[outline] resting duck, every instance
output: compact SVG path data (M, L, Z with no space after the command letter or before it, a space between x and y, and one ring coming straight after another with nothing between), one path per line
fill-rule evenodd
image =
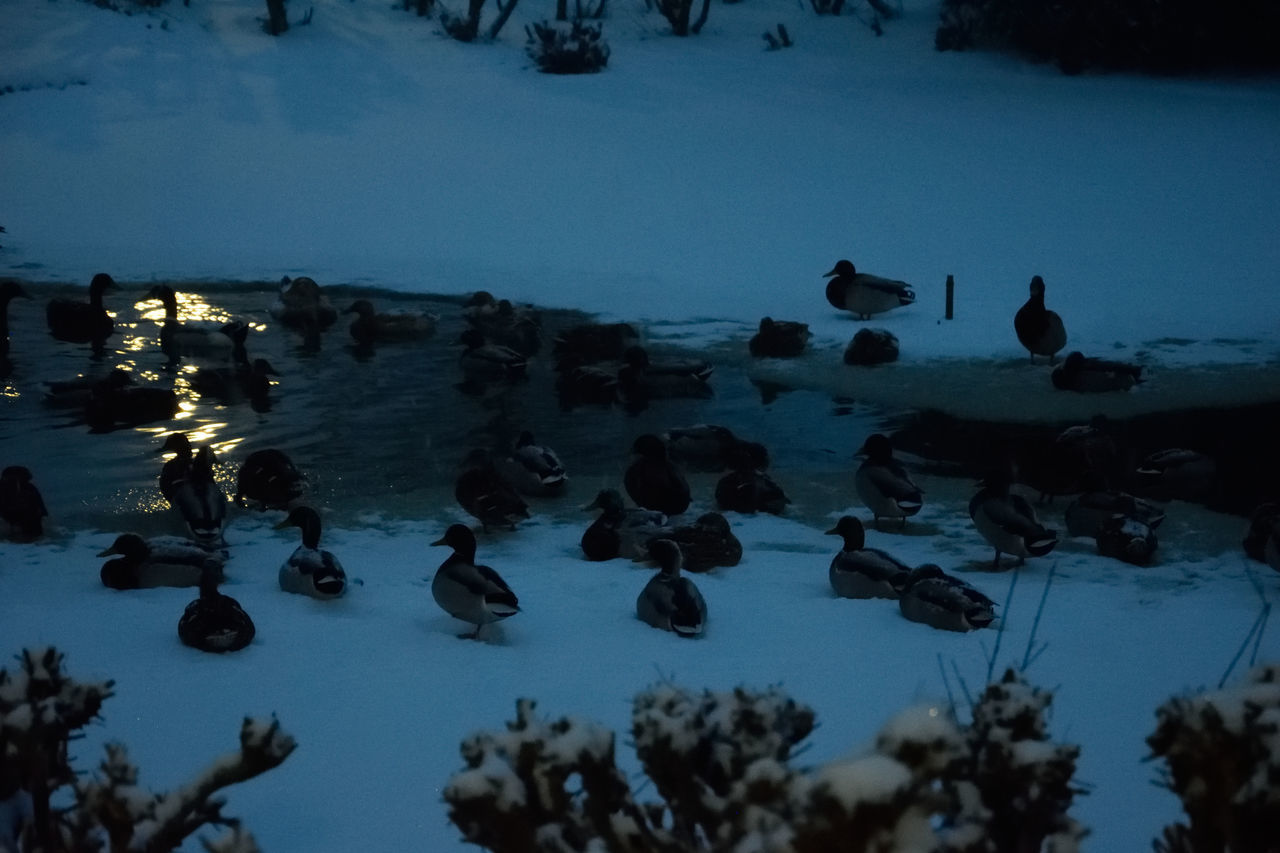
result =
M567 411L578 405L611 405L618 399L618 381L616 371L591 363L584 363L581 357L572 353L561 357L556 366L557 375L556 388L561 407Z
M517 307L508 299L498 300L488 291L477 291L464 305L464 317L468 323L482 332L487 339L512 349L527 357L536 354L541 347L542 340L541 319L540 313L531 307Z
M1214 497L1219 487L1218 468L1213 458L1201 452L1183 448L1171 448L1148 455L1138 466L1134 474L1134 484L1138 491L1157 500L1205 501Z
M478 640L482 629L487 624L505 619L519 612L518 598L511 588L492 567L475 563L477 543L473 533L466 525L452 524L442 537L430 544L434 546L448 546L455 552L443 562L437 570L432 582L432 595L437 604L453 617L476 626L475 633L466 636Z
M708 381L714 369L710 363L696 359L655 362L651 360L646 350L639 346L631 346L624 354L624 363L617 373L619 398L634 410L643 409L651 400L686 398L700 399L712 396L713 392Z
M483 333L473 327L463 331L458 340L466 347L460 357L460 366L465 379L475 382L498 381L518 381L526 378L528 362L526 357L513 349L499 344L487 342Z
M872 315L882 313L895 308L912 304L915 300L914 290L905 282L857 272L852 261L841 259L824 277L829 279L826 288L826 298L833 307L851 312L860 319L869 319Z
M1117 516L1136 520L1153 529L1159 526L1166 516L1164 510L1155 504L1121 491L1113 490L1094 490L1083 493L1068 505L1063 516L1069 535L1096 537L1106 522Z
M718 481L715 490L715 499L720 509L751 514L762 511L777 515L784 514L786 505L790 502L780 486L763 471L768 463L767 451L763 456L758 455L751 444L743 442L733 453L730 462L731 471Z
M512 451L499 459L497 464L498 472L522 494L534 496L550 496L562 493L567 486L568 476L557 454L549 447L536 443L531 432L526 430L519 435Z
M268 309L273 318L285 326L303 334L310 343L318 342L319 333L337 321L337 312L319 286L312 278L306 276L291 279L287 276L282 279L280 291L276 300Z
M1094 536L1099 555L1115 558L1134 565L1143 566L1149 565L1158 546L1158 541L1153 528L1142 520L1118 514L1106 520Z
M661 539L668 539L677 543L684 557L684 569L691 572L704 572L717 567L733 567L740 562L743 552L742 544L734 534L727 519L719 512L709 512L702 515L692 523L652 536L645 545L651 559L656 559L652 552L653 543Z
M378 313L370 300L360 299L353 302L343 313L357 315L350 326L350 334L358 344L369 346L380 343L391 343L421 340L434 336L439 316L428 312L401 311Z
M924 564L912 571L899 597L900 612L909 620L926 624L938 629L962 632L988 627L994 620L995 603L984 594L961 579L946 574L936 564Z
M334 599L343 595L347 586L346 574L340 562L332 552L320 548L321 522L319 514L310 506L297 506L292 509L287 517L273 527L278 530L297 526L301 531L301 543L280 568L278 577L280 588L287 592L300 594L320 599Z
M233 357L234 343L228 331L229 325L219 324L215 329L180 323L178 318L177 294L169 284L160 284L152 287L144 298L148 300L159 300L164 307L165 317L160 330L160 346L172 365L178 363L183 356L192 356L225 361Z
M1001 552L1018 557L1017 565L1023 564L1028 556L1042 556L1050 552L1057 544L1057 533L1041 525L1031 504L1022 496L1010 491L1011 482L1008 474L1002 471L993 471L980 484L981 488L969 502L969 514L977 530L995 549L992 569L999 570Z
M762 469L768 466L768 451L763 445L739 438L727 427L714 424L697 424L687 427L672 428L662 435L671 459L694 470L711 472L722 471L731 467L731 461L740 453L745 451L754 454Z
M8 356L9 350L9 340L8 309L10 301L14 298L31 298L17 282L10 280L0 281L0 357Z
M1142 366L1123 362L1084 356L1080 351L1073 351L1065 359L1062 365L1052 371L1051 380L1055 388L1083 393L1099 393L1115 391L1126 391L1142 381Z
M560 356L573 354L587 364L603 361L620 360L627 348L640 344L640 336L632 325L625 323L586 323L562 330L553 341L553 352Z
M678 515L687 509L691 501L690 487L683 473L668 458L666 448L660 437L653 434L642 434L635 439L631 451L636 457L624 473L624 486L627 493L638 506L670 515Z
M264 449L252 452L242 463L237 476L237 488L233 498L237 505L245 507L250 500L259 510L274 509L286 509L302 495L305 477L284 452L277 449Z
M1056 353L1065 347L1067 338L1062 318L1055 312L1045 308L1045 282L1037 275L1031 279L1029 300L1015 313L1014 326L1018 340L1029 352L1033 364L1036 355L1048 356L1051 365L1055 362Z
M679 637L698 637L704 632L707 619L707 606L697 586L689 579L679 574L683 564L683 556L679 545L670 539L660 539L650 545L650 553L659 566L659 572L647 582L637 598L636 611L639 618L651 626L676 633Z
M1256 561L1268 563L1273 568L1280 572L1280 503L1264 503L1256 508L1251 517L1249 526L1243 541L1243 547L1247 556Z
M104 432L123 427L129 427L170 420L180 411L178 395L171 389L146 385L142 386L134 385L131 376L123 370L114 370L101 381L93 382L89 387L87 400L84 406L84 418L94 432Z
M179 621L177 630L180 641L186 645L209 653L221 653L240 650L250 644L255 636L256 630L252 620L235 599L218 592L217 586L221 579L218 572L206 571L200 582L200 597L187 605Z
M502 526L514 529L519 520L529 518L528 506L515 489L497 469L488 451L478 448L470 451L463 464L464 469L455 482L455 498L463 509L481 522L486 532L490 526Z
M98 553L98 557L116 556L102 565L99 578L105 587L120 590L163 587L197 587L205 575L221 581L226 557L225 551L211 551L179 537L169 536L157 536L146 539L136 533L126 533L118 536L110 547Z
M193 455L189 440L183 433L174 433L167 438L159 453L173 452L176 456L163 465L160 476L160 490L182 519L192 539L202 547L212 548L224 546L223 532L226 521L226 498L213 477L214 453L207 447L203 447Z
M863 328L858 331L847 346L843 354L843 361L846 365L861 366L870 366L893 362L898 359L900 350L898 338L888 330L876 328Z
M114 322L103 306L103 293L117 288L110 274L98 273L92 279L89 286L89 302L57 297L48 302L46 312L48 326L53 337L58 340L75 343L92 343L95 350L101 350L106 340L113 332Z
M865 529L856 517L845 515L825 534L842 536L844 542L842 550L833 557L829 569L829 580L834 591L840 597L861 599L874 598L898 599L913 569L883 550L865 547Z
M620 557L637 560L646 553L645 547L651 538L670 535L672 530L664 513L646 509L625 507L622 497L616 489L604 489L599 492L593 502L584 507L585 511L600 510L600 514L585 531L579 543L587 561L605 561Z
M24 466L16 465L4 468L0 475L0 516L9 526L10 536L17 541L30 542L43 535L43 519L49 516L41 494L33 481L32 472Z
M751 337L748 343L748 350L754 358L793 358L802 354L811 336L808 324L802 322L777 320L767 316L760 320L757 333Z
M904 527L906 519L919 513L923 504L923 492L911 479L903 465L893 457L892 445L888 436L875 432L867 438L855 457L866 457L855 474L854 483L856 492L862 501L872 512L877 526L881 517L900 519Z

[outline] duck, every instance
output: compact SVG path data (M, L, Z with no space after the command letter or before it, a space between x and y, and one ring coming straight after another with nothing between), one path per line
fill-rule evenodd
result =
M553 340L553 353L559 356L572 354L586 364L620 359L629 347L640 344L640 335L632 325L624 322L598 323L577 324L558 333Z
M1153 529L1159 527L1166 515L1164 509L1151 502L1119 490L1099 489L1084 492L1069 504L1064 513L1064 519L1069 536L1096 537L1106 522L1117 516L1136 520Z
M588 527L581 537L580 545L587 561L606 561L620 557L638 559L645 555L647 543L655 537L665 537L674 533L666 515L657 511L625 506L622 496L616 489L604 489L599 491L594 500L584 507L584 511L600 510L600 514Z
M178 637L183 644L209 653L222 653L240 650L249 645L255 637L256 629L252 620L237 600L218 591L219 573L208 571L201 577L199 597L188 604L179 620L177 628Z
M563 493L568 485L568 476L563 464L553 449L536 442L531 431L525 429L519 435L511 452L501 456L496 463L499 473L521 494L533 496L551 496Z
M9 525L9 535L13 540L30 543L44 534L44 519L49 515L41 494L34 482L33 475L29 468L21 465L12 465L4 468L0 475L0 517Z
M256 358L251 361L225 367L204 367L192 374L189 380L192 388L203 397L209 398L222 405L233 405L248 400L256 411L269 410L272 378L280 375L266 358Z
M0 358L6 357L9 353L10 343L10 332L8 322L8 309L10 301L15 298L31 299L30 295L22 288L18 282L11 280L4 280L0 285Z
M908 620L925 624L937 629L964 632L987 627L995 620L995 603L983 593L963 580L947 574L937 564L924 564L911 571L898 599L900 611Z
M497 300L493 294L483 290L475 292L464 304L464 317L470 325L481 331L487 339L512 349L528 357L535 355L540 350L542 343L541 314L530 306L517 307L508 299Z
M273 527L278 530L297 526L301 531L301 543L281 566L278 577L280 588L284 591L326 600L339 598L346 592L347 578L343 566L332 552L320 548L321 520L317 511L309 506L301 505L293 508L285 518Z
M226 522L226 497L213 477L214 452L205 446L193 455L191 445L185 434L175 433L168 437L159 452L173 452L176 456L163 465L160 476L160 491L179 515L193 541L205 548L216 548L224 545L223 532Z
M1267 563L1280 572L1280 503L1267 502L1260 505L1252 513L1247 531L1242 543L1246 555L1255 561Z
M979 484L981 488L969 501L969 513L975 527L985 540L996 549L991 568L998 571L1002 552L1018 557L1016 565L1022 565L1029 556L1043 556L1053 550L1057 543L1057 532L1040 524L1033 506L1021 495L1010 491L1011 481L1009 474L1002 470L992 472Z
M103 306L104 291L117 289L114 279L107 273L99 273L94 275L89 284L89 302L65 298L56 298L49 301L46 310L47 323L52 336L57 340L74 343L91 343L96 351L101 351L106 340L113 332L114 322Z
M118 590L164 587L196 587L207 574L221 581L226 557L225 551L205 549L188 540L174 536L156 536L147 538L132 532L118 535L110 546L97 554L98 558L115 556L102 565L99 578L105 587Z
M1192 502L1207 501L1216 495L1219 485L1219 473L1217 463L1210 455L1188 448L1169 448L1149 454L1139 463L1134 472L1134 486L1139 493L1157 500L1182 500Z
M232 499L239 507L247 507L251 501L258 510L274 509L284 510L301 497L304 490L305 475L297 468L286 453L273 447L251 452L241 464L237 477L237 487Z
M700 423L684 427L669 428L662 436L670 459L690 469L707 472L719 472L730 468L730 463L740 452L753 453L763 468L768 466L768 451L764 445L742 439L736 435L727 427L717 424Z
M854 366L871 366L893 362L898 359L900 351L899 341L896 335L886 329L874 328L862 328L854 335L843 354L843 364Z
M510 617L520 611L518 598L506 581L492 567L476 563L477 542L474 533L466 525L454 524L448 527L441 538L431 543L432 546L447 546L453 549L453 554L440 565L432 580L432 597L447 614L476 626L469 638L478 640L484 626Z
M393 343L428 339L435 334L439 317L434 313L418 311L377 312L369 299L357 299L343 313L356 315L349 328L351 336L358 344L369 346L380 343Z
M714 568L737 566L743 555L742 544L733 532L729 521L721 513L712 511L705 513L692 522L651 536L646 545L646 551L653 560L652 546L658 539L669 539L679 544L684 560L684 570L692 572L705 572Z
M497 469L489 452L481 447L470 451L463 463L463 470L455 482L455 497L460 506L468 513L479 520L486 531L491 526L509 527L514 530L519 520L529 518L528 506L516 490Z
M460 366L465 379L474 382L501 381L518 381L527 378L528 359L523 355L511 348L487 341L483 333L473 327L462 332L458 340L465 348L460 357Z
M160 329L160 346L163 353L168 357L170 364L177 364L183 356L192 356L224 361L231 359L234 349L234 343L228 331L228 324L220 324L216 327L202 327L180 322L178 318L176 291L169 284L159 284L152 287L144 298L148 300L159 300L164 307L165 317Z
M782 515L790 501L781 487L763 471L768 463L767 453L761 459L749 444L743 443L733 453L730 462L731 471L725 475L717 482L714 494L719 509L751 514L762 511L776 515Z
M1099 555L1114 558L1133 565L1144 566L1149 565L1158 546L1158 541L1153 527L1139 519L1117 514L1104 521L1094 538Z
M881 518L896 518L905 526L906 519L919 513L923 505L923 490L912 481L905 468L893 455L892 443L888 437L880 433L872 433L865 441L854 457L865 457L855 474L854 483L856 492L864 504L872 513L877 526Z
M1065 347L1067 339L1065 328L1061 316L1045 307L1045 283L1041 276L1035 274L1030 283L1030 296L1024 305L1019 308L1014 317L1014 327L1018 341L1029 351L1032 364L1037 355L1048 356L1050 365L1055 362L1057 353Z
M674 633L678 636L688 638L701 636L704 632L708 616L706 602L693 581L681 575L684 560L680 545L671 539L658 539L649 546L650 554L659 566L659 570L643 587L637 599L636 610L638 618L651 626Z
M634 406L644 407L650 400L659 399L692 398L697 399L713 396L709 380L714 370L713 365L700 359L653 361L645 349L637 345L628 348L623 355L624 363L617 373L619 397L625 402Z
M283 325L302 334L311 343L317 342L320 333L337 321L338 313L314 279L304 276L293 278L286 276L282 279L278 297L268 309L271 316Z
M839 597L860 599L875 598L898 599L913 569L883 550L865 547L865 530L860 520L852 515L843 515L826 534L842 536L844 546L832 559L829 569L829 580L832 588Z
M618 398L618 381L617 372L594 363L584 363L581 356L570 353L560 357L556 364L557 380L555 385L561 408L567 411L579 405L611 406Z
M44 390L42 401L46 406L58 409L73 409L86 410L95 393L104 394L109 393L108 384L121 389L134 384L134 379L131 373L115 366L105 375L79 375L73 379L57 380L47 380L42 383Z
M634 440L632 449L635 459L626 470L624 476L624 487L629 497L640 507L661 512L669 516L679 515L685 511L691 502L690 485L681 470L669 460L665 444L658 435L646 433L639 436Z
M179 398L174 390L150 385L136 385L125 370L113 370L102 380L89 385L87 400L84 405L84 417L93 432L107 432L122 427L130 427L170 420L180 411Z
M748 351L755 358L795 358L803 353L811 337L811 333L808 324L797 321L776 320L766 315L759 321L758 330L748 341Z
M829 280L826 286L826 298L834 308L851 311L858 319L867 320L873 315L915 303L915 293L912 287L905 282L858 272L851 261L842 258L823 276Z
M1103 393L1117 391L1127 391L1143 381L1142 366L1119 361L1084 356L1080 351L1073 351L1065 357L1062 365L1054 369L1051 374L1051 382L1056 389L1085 393Z

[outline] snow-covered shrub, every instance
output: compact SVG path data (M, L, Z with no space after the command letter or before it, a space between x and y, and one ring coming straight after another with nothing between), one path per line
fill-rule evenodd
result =
M709 12L710 0L702 0L702 5L699 16L694 22L690 23L690 16L694 0L652 0L657 9L667 20L671 24L672 33L677 36L686 36L692 34L698 34L705 24Z
M1229 850L1233 853L1263 853L1276 850L1280 840L1280 664L1259 666L1246 675L1240 686L1170 699L1156 711L1157 727L1147 740L1154 758L1163 758L1166 763L1162 783L1180 796L1189 823L1167 826L1155 849L1175 853Z
M260 774L282 763L296 746L275 720L243 720L239 750L219 758L190 782L168 793L154 794L138 786L138 769L130 762L124 745L109 743L97 775L82 777L71 765L66 746L97 715L104 701L112 695L112 681L78 682L66 675L63 655L51 647L22 650L17 671L0 669L0 850L38 850L42 853L99 850L109 843L109 850L155 853L177 849L185 839L205 825L228 826L233 831L215 841L205 841L205 848L223 853L257 853L252 836L240 829L236 820L222 815L223 800L214 795L218 790Z
M543 22L526 26L526 51L543 72L559 74L576 74L596 72L606 67L610 51L602 34L603 24L593 26L580 20L574 20L568 29Z
M456 15L441 5L439 20L447 34L458 41L469 42L476 40L480 35L481 12L486 0L468 0L468 10L465 16ZM507 0L505 5L499 0L493 0L498 9L498 15L490 25L485 37L489 41L494 40L512 13L518 0Z

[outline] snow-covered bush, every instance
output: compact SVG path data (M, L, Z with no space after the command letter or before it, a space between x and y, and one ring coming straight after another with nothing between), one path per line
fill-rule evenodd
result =
M67 746L98 715L104 701L112 696L112 681L79 682L66 675L63 655L51 647L22 650L16 672L0 668L0 850L64 853L107 849L114 853L158 853L177 849L185 839L205 825L231 827L231 831L215 841L204 841L206 848L223 853L257 853L252 836L241 830L236 820L220 813L225 801L215 796L216 791L279 766L296 746L275 720L243 720L239 750L217 759L190 782L170 792L155 794L138 787L138 771L121 743L108 744L97 774L83 777L71 766Z
M657 9L667 20L671 24L672 33L677 36L687 36L691 34L698 34L705 24L709 12L710 0L703 0L699 16L694 22L690 23L690 16L694 0L652 0Z
M610 51L602 33L603 24L593 26L575 18L568 29L543 22L526 26L526 51L543 72L559 74L576 74L596 72L606 67Z
M468 10L465 16L456 15L441 5L439 19L447 34L458 41L469 42L479 39L481 15L485 0L468 0ZM509 0L504 4L499 0L493 0L499 12L485 33L485 38L490 41L494 40L511 15L518 0Z
M1239 686L1170 699L1156 711L1157 727L1147 740L1154 758L1163 758L1166 763L1162 783L1180 796L1189 823L1167 826L1155 849L1169 853L1194 853L1229 850L1233 853L1264 853L1276 850L1280 840L1280 664L1259 666L1247 674Z

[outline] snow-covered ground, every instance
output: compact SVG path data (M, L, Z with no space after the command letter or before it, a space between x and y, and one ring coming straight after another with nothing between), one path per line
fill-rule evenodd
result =
M1010 325L1033 273L1043 276L1075 350L1142 360L1158 371L1230 363L1233 378L1274 375L1280 314L1280 81L1269 79L1186 80L1063 75L1003 56L934 52L935 3L911 2L879 39L854 17L826 18L788 0L715 3L703 34L680 40L639 0L618 0L604 24L613 52L606 72L574 79L539 75L522 52L521 25L553 11L525 0L495 45L460 45L389 2L318 0L310 23L273 40L260 31L261 3L203 0L128 17L69 0L0 0L0 122L0 275L82 283L102 269L122 280L268 280L305 273L320 281L455 295L483 288L509 298L644 322L651 337L709 344L752 327L763 314L811 323L818 353L838 353L857 326L822 299L823 274L839 258L916 285L919 303L884 316L923 395L947 396L921 378L943 359L1026 360ZM66 651L72 673L116 679L116 695L76 754L83 769L96 763L104 739L127 742L148 786L173 787L234 744L242 716L276 713L300 745L281 768L231 791L227 813L242 816L266 850L463 849L439 799L465 734L512 718L517 697L535 697L546 714L574 713L626 732L632 694L659 678L711 689L778 683L819 714L807 763L858 751L898 708L946 695L939 663L978 689L996 634L946 635L903 620L892 603L833 599L825 575L838 540L793 519L733 516L747 555L740 566L697 578L712 612L707 636L687 643L636 621L633 602L648 572L626 563L588 564L579 558L584 515L543 506L517 533L482 536L479 555L512 583L523 608L485 643L469 643L430 599L429 578L446 553L428 546L461 511L447 504L429 519L372 518L364 528L326 530L324 541L362 581L344 600L323 603L281 593L275 572L297 543L256 515L232 518L228 592L240 600L259 626L256 643L231 657L207 656L178 645L174 626L192 590L108 591L98 583L96 557L117 530L70 531L39 545L0 544L0 655L48 642ZM1073 811L1093 832L1090 850L1140 850L1179 809L1142 759L1156 706L1174 692L1217 684L1261 607L1238 545L1244 521L1178 502L1170 507L1157 566L1140 570L1097 557L1089 540L1068 540L1024 571L1006 608L1010 577L975 570L991 556L957 500L931 499L908 535L872 532L870 544L964 573L1002 604L1005 620L998 666L1021 662L1049 567L1057 570L1036 639L1049 643L1028 674L1056 691L1052 733L1083 748L1078 777L1094 787ZM761 32L784 22L796 46L765 52ZM946 275L955 276L957 319L941 321ZM27 446L0 442L0 465L27 462ZM829 515L864 511L848 487ZM11 322L41 322L35 307L16 303ZM1280 577L1260 566L1257 579L1274 599ZM931 497L956 489L924 478ZM1280 655L1272 630L1260 657Z

